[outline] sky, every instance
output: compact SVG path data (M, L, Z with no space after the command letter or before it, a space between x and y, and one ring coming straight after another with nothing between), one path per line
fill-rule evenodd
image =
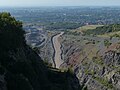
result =
M28 7L32 6L36 7L41 6L120 6L120 0L0 0L0 4L1 8L3 6L10 7L8 6L13 7L18 7L16 6L21 7Z

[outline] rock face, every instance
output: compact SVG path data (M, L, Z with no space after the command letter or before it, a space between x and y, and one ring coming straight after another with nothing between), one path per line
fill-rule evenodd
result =
M39 52L39 56L41 57L41 59L52 64L53 62L53 52L54 54L53 50L51 36L52 38L52 33L49 32L43 29L44 27L40 25L37 25L32 23L32 24L23 25L23 27L26 33L25 36L26 41L27 45L31 46L38 54Z
M118 49L114 49L110 47L114 45L114 44L107 48L107 49L108 50L104 49L105 52L101 55L99 52L100 50L97 51L97 50L92 47L95 47L95 44L88 44L88 43L84 45L84 41L80 40L81 41L77 41L76 36L74 36L74 39L71 35L72 39L70 38L70 40L65 38L66 40L66 41L64 40L62 44L63 44L63 54L65 62L62 66L62 68L69 67L74 69L74 72L77 76L81 85L83 86L83 88L90 90L120 90L120 51L119 53L120 48L117 47L120 46L120 44L114 46ZM71 36L67 36L69 37ZM83 43L83 47L82 45Z
M106 52L106 53L104 57L104 62L106 65L119 66L120 64L120 53L118 53L114 51L110 51Z
M2 74L0 74L1 88L1 90L49 90L79 90L79 82L75 76L76 75L71 75L69 72L63 73L59 71L53 70L48 69L44 64L40 57L32 50L27 46L23 47L22 47L16 50L16 52L12 51L9 54L8 52L8 57L10 57L10 60L13 60L13 62L9 61L9 59L7 59L8 61L8 65L2 66L4 65L1 65L1 69L3 70Z
M56 69L48 68L41 59L30 47L26 45L22 29L22 24L18 21L17 21L8 13L0 13L0 54L0 90L80 90L80 87L79 82L75 75L71 74L69 73L71 72L60 72L60 71Z
M77 67L76 73L79 78L79 79L81 82L81 83L86 85L89 90L118 90L120 89L119 85L120 87L120 67L119 69L120 65L118 59L120 55L117 55L117 53L112 51L108 51L110 52L106 52L105 56L102 58L101 59L96 57L92 59L94 60L92 61L85 60L83 63L82 62L78 68Z

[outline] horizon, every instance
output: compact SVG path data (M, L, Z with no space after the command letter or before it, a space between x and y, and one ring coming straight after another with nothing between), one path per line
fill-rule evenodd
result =
M7 0L3 0L5 1L1 1L0 6L1 7L52 7L67 6L107 6L105 7L112 6L118 6L116 7L120 6L120 1L118 0L113 0L115 1L112 0L108 0L110 1L106 0L97 1L95 0L83 0L85 1L77 0L63 0L65 1L61 0L23 0L19 1L13 0L9 1Z
M109 6L98 6L100 5L96 6L91 6L93 5L89 6L86 5L85 7L85 5L81 6L83 5L79 6L0 6L0 8L46 8L51 7L49 8L62 7L77 7L75 8L79 7L86 8L86 7L90 8L91 7L96 8L100 8L105 7L112 8L116 7L120 8L120 6L113 6L115 5L111 6L113 5Z

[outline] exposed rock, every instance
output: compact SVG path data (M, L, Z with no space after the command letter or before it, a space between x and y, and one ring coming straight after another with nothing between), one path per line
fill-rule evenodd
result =
M85 44L83 43L87 41L82 40L82 39L78 42L76 37L74 36L75 39L73 39L65 38L66 41L63 41L64 58L65 62L62 66L63 68L66 67L70 67L74 68L74 72L77 76L79 80L81 85L89 90L120 90L120 54L118 48L120 46L119 44L113 45L112 45L105 50L107 48L103 48L103 50L99 49L95 45L89 44ZM101 51L102 55L98 52ZM114 46L114 49L110 47ZM71 42L74 41L74 43ZM69 37L71 37L70 35ZM94 48L95 46L95 50ZM117 51L116 49L117 47ZM103 51L103 54L102 52Z

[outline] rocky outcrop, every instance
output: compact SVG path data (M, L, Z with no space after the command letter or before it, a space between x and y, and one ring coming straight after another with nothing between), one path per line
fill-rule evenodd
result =
M105 53L104 58L104 62L106 65L119 66L120 64L120 53L113 51L109 51Z
M73 69L75 74L76 74L79 80L81 86L82 84L83 88L90 90L120 90L120 52L119 48L120 44L115 45L114 44L109 47L108 47L106 51L103 47L103 49L104 53L100 54L99 51L101 51L96 49L94 44L85 44L83 43L87 41L82 41L81 39L78 41L77 42L78 37L74 36L75 37L71 39L70 36L65 36L63 37L68 37L70 38L65 38L62 44L63 44L63 53L64 59L65 61L63 65L62 63L62 68L64 68L69 67ZM114 45L114 46L115 49L114 49L110 47Z
M94 57L92 60L86 59L78 65L75 69L75 73L79 79L81 85L83 85L89 89L87 90L118 90L120 89L119 85L120 87L120 62L119 60L120 54L114 51L108 51L110 52L106 52L106 54L102 57Z

